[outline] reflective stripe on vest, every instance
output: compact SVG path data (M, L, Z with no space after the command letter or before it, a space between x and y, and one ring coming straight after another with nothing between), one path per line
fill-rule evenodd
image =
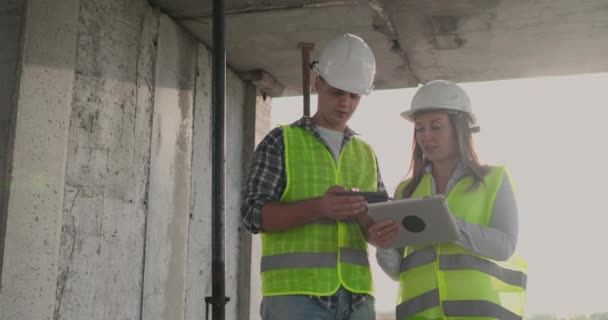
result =
M504 308L497 304L488 301L480 300L451 300L447 301L443 301L443 311L446 317L489 317L504 320L521 320L522 317ZM404 319L415 315L423 311L436 307L440 307L440 301L439 290L435 289L407 301L397 306L397 319Z
M504 268L489 260L470 255L462 254L456 254L454 255L441 255L439 258L439 265L441 270L475 270L489 275L511 285L526 288L527 275L520 271L512 270Z
M338 259L336 253L332 252L328 252L326 253L289 253L262 257L261 270L262 272L280 269L303 268L336 268ZM359 250L348 248L340 248L340 262L364 266L369 266L368 256L366 251Z
M342 286L354 293L372 293L371 273L369 266L366 241L358 222L354 219L338 221L327 219L320 220L283 231L262 233L262 288L264 296L289 295L297 294L323 296L333 294ZM284 160L287 181L280 202L291 202L320 197L333 185L341 185L366 191L376 191L378 181L375 155L368 145L355 137L342 147L337 164L326 146L315 137L313 133L302 127L284 126L283 131L285 145Z
M512 270L504 268L489 260L466 254L450 254L439 256L439 269L444 271L451 270L475 270L484 273L500 280L508 284L525 288L527 280L526 274L520 271ZM400 272L405 272L414 268L435 262L437 258L436 252L434 247L428 247L416 251L402 259Z

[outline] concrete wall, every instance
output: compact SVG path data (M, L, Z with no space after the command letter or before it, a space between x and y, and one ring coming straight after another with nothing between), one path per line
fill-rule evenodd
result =
M61 0L50 2L29 0L25 27L26 36L19 84L11 191L8 201L6 246L0 296L0 319L202 319L205 313L204 296L211 296L211 126L211 57L208 49L198 43L166 16L143 0ZM239 230L239 197L243 180L247 134L242 128L256 120L244 111L255 107L257 90L228 69L227 79L226 216L226 294L232 299L227 306L227 319L240 319L239 298L247 299L248 284L240 276L249 270L241 265L243 255L249 256L250 246L242 246Z
M14 127L15 105L14 99L16 86L18 58L21 51L21 26L23 18L25 0L6 0L0 4L0 43L2 43L2 49L0 49L0 252L3 252L5 233L7 206L6 208L9 185L9 169L7 165L12 157L12 141ZM2 270L2 257L0 254L0 270Z
M143 319L184 319L185 282L188 229L190 206L190 189L193 103L197 46L193 39L185 34L166 16L162 16L160 22L159 45L156 69L156 83L152 135L152 149L149 194L149 209L147 221L143 299Z
M55 312L55 319L139 319L141 303L146 218L158 209L148 204L147 190L150 161L152 113L155 109L155 77L157 50L154 44L158 37L159 13L149 7L145 1L107 1L80 0L74 91L72 98L65 192L66 196L63 205L61 243Z
M49 2L44 0L30 0L28 4L24 34L23 50L20 58L15 131L10 190L8 201L7 224L2 270L0 298L0 319L52 319L56 297L57 268L66 174L65 170L68 139L69 118L73 93L74 72L78 18L78 0L66 0Z

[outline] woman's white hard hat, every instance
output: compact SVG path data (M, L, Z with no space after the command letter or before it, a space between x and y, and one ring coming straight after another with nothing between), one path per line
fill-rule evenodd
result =
M456 83L446 80L435 80L427 83L420 87L412 100L410 109L401 113L402 117L413 122L415 114L422 111L439 110L462 112L469 115L471 122L471 126L476 126L477 120L472 110L470 99L464 90Z
M376 65L374 55L371 49L360 37L350 34L344 34L331 40L323 47L318 60L313 63L313 70L315 71L333 87L352 93L367 95L373 90L373 85L376 69Z

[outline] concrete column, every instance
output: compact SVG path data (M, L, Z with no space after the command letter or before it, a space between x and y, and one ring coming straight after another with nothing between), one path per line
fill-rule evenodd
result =
M192 183L191 214L188 235L188 266L186 286L186 311L185 320L201 320L205 314L205 297L211 295L211 283L212 279L211 268L211 240L212 226L211 222L212 210L211 206L212 196L212 160L211 121L212 117L211 108L211 54L205 46L199 44L196 71L196 78L194 112L192 158Z
M239 319L259 319L259 310L262 296L260 266L261 252L261 240L259 235L252 235L244 230L240 230L241 251L241 255L239 259L239 287L245 289L239 294L243 296L239 300ZM253 84L249 84L247 92L247 104L245 108L243 135L243 183L245 183L249 172L251 161L255 148L270 130L271 122L271 97L267 95Z
M146 228L142 318L147 320L154 319L183 319L185 310L188 232L190 216L192 137L194 88L197 45L191 36L185 33L168 16L162 15L160 21L156 70L156 89L154 97L154 105L148 198L149 206Z
M70 122L61 244L54 319L69 320L92 319L140 319L144 260L145 219L148 209L147 196L150 157L152 117L155 75L159 12L150 8L145 0L80 0L76 65Z
M60 247L60 232L63 204L67 145L74 76L79 0L29 0L25 16L23 49L19 66L20 78L18 84L12 171L8 201L7 223L0 296L0 319L52 319L55 303L58 256Z
M239 257L248 254L247 250L242 251L239 234L240 218L240 198L242 189L244 173L242 164L244 160L243 149L244 140L243 127L248 121L243 115L248 106L246 102L246 84L233 72L227 72L226 109L226 193L225 225L226 235L226 293L231 299L226 309L227 319L242 319L238 317L239 297L239 290L249 290L239 286L238 282L239 272Z
M6 226L8 196L9 194L10 163L12 159L12 149L14 136L15 110L16 104L15 93L18 76L18 64L22 46L21 48L22 25L24 16L25 4L25 0L8 0L0 4L0 41L3 45L3 49L0 52L0 276L1 278L2 263Z

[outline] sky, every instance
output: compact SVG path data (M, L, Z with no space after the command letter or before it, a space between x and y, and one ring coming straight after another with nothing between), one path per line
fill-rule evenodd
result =
M483 164L507 166L514 182L519 213L519 234L517 252L529 263L526 314L550 313L564 316L608 311L608 250L603 246L608 245L608 197L606 184L608 180L608 73L557 77L522 79L461 84L470 97L481 131L474 136L478 154ZM377 154L382 177L390 194L407 173L410 163L413 126L398 115L408 108L416 88L391 90L379 90L364 98L348 125L372 146ZM376 290L376 309L382 312L393 311L396 301L398 284L389 279L372 260ZM272 125L289 124L302 116L302 97L297 97L275 98L272 102ZM316 109L316 95L311 97L311 115Z

